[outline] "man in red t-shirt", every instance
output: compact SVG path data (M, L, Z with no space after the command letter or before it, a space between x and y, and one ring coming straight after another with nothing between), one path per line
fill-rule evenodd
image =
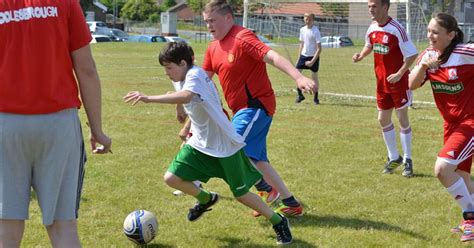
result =
M412 133L408 116L408 108L411 104L412 100L412 94L408 87L408 78L409 68L416 58L417 51L401 24L389 16L388 12L390 0L368 0L369 11L374 22L370 25L366 35L366 44L361 52L354 54L353 59L355 63L360 61L374 50L374 61L375 73L377 81L377 94L378 119L383 131L383 136L388 152L388 160L384 167L383 173L387 173L391 174L400 164L404 164L403 176L408 177L413 176L413 165L411 155L411 147ZM400 125L400 138L402 147L404 152L403 157L399 154L397 147L395 130L391 118L394 107L396 110Z
M84 145L78 113L82 99L90 128L90 144L94 153L104 154L110 151L111 139L102 131L101 116L101 87L89 45L91 36L78 0L1 0L0 5L0 63L0 155L2 159L0 169L0 247L19 247L23 236L25 221L28 217L28 209L30 198L30 188L34 188L42 213L43 221L53 247L80 247L76 222L84 172L85 156Z
M224 96L233 114L232 122L238 133L244 136L247 145L244 149L246 154L263 174L265 179L256 184L259 195L268 203L275 201L281 194L283 199L279 211L287 215L294 215L299 216L303 214L302 206L292 195L278 174L268 161L266 147L266 139L276 107L276 100L266 68L266 63L271 64L289 75L295 80L298 87L304 91L317 91L314 82L310 79L305 77L287 60L261 42L252 31L234 24L233 10L225 0L214 0L206 5L203 16L209 31L214 38L207 49L202 67L208 74L211 79L216 72L223 90ZM258 212L253 214L258 217ZM267 184L266 179L271 185Z

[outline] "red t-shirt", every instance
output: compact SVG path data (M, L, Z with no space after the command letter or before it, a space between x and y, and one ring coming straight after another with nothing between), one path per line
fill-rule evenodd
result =
M416 55L417 51L414 45L409 38L404 28L396 21L390 18L389 19L386 24L380 26L374 21L369 27L366 36L366 46L372 48L374 55L374 61L375 73L377 80L377 91L388 93L404 91L408 90L408 78L409 70L404 74L398 83L392 84L388 82L386 78L390 75L396 73L402 66L404 62L404 58L410 57Z
M230 109L235 113L242 109L254 106L257 99L264 107L268 115L273 116L276 106L276 99L266 69L266 64L263 60L264 57L271 49L259 40L253 32L240 26L234 25L224 39L212 41L206 51L202 68L206 71L211 71L217 74L221 85L223 89L224 95Z
M456 123L468 119L474 119L474 44L458 44L450 56L447 62L443 64L436 70L428 69L424 78L430 80L435 101L438 109L446 122L451 123ZM419 57L417 62L418 66L422 61L428 57L437 58L439 55L439 51L428 47Z
M71 52L88 45L91 40L91 36L78 0L1 0L0 6L0 112L20 114L43 114L56 112L68 108L80 107L80 101L78 95L78 88L73 71Z

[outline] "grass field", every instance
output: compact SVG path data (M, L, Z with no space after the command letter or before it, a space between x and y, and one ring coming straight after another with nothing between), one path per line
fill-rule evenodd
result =
M433 163L442 144L442 121L435 107L431 105L423 105L410 113L413 132L413 157L416 177L410 179L402 178L400 168L392 175L381 174L386 152L376 118L375 102L343 99L322 94L320 106L314 106L307 100L297 106L294 102L294 82L287 76L269 66L269 70L277 96L277 110L268 139L269 158L291 190L304 203L305 215L301 218L290 218L294 237L293 247L462 247L458 236L450 233L449 229L461 220L460 209L433 175ZM132 107L122 102L121 97L131 90L139 90L149 94L161 94L173 89L157 60L157 54L163 45L102 43L92 47L103 85L103 105L104 129L113 139L113 154L101 156L89 154L79 220L80 237L84 247L134 247L122 233L122 223L127 214L136 209L146 209L156 214L160 227L156 238L149 247L271 247L275 245L274 233L266 219L252 217L250 211L234 200L225 183L219 180L211 180L205 187L221 194L224 199L196 223L189 223L186 218L187 210L195 201L190 197L174 197L161 178L178 149L180 142L177 136L180 126L176 120L174 105L142 104ZM324 50L320 74L322 93L336 90L337 86L354 90L356 94L374 95L373 71L370 59L360 65L353 65L349 59L360 47L345 49ZM49 247L47 236L41 224L37 202L33 199L22 247ZM199 65L202 61L202 55L206 46L202 44L193 44ZM428 87L417 93L417 99L432 101ZM342 70L335 70L334 65L339 65Z

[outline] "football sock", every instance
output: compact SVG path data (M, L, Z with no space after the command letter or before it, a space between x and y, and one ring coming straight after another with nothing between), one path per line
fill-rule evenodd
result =
M297 87L296 90L297 88L298 97L299 95L302 99L304 97L303 94L302 90Z
M383 137L388 151L388 155L390 160L395 160L399 158L399 153L397 149L396 138L396 136L393 123L390 123L390 124L384 127L383 128Z
M314 101L319 101L318 94L318 92L314 92Z
M283 199L282 200L282 201L285 206L294 207L298 207L300 204L299 203L294 196L290 196L290 197Z
M210 192L206 191L205 189L201 189L200 193L196 196L196 198L199 202L200 204L204 204L208 203L211 199L211 195Z
M458 203L460 205L464 212L474 210L473 206L473 202L471 196L463 179L459 178L455 183L447 188L448 191Z
M272 190L272 186L270 185L262 178L259 182L255 184L255 186L258 191L262 191L271 192Z
M409 125L406 129L400 128L400 139L403 151L404 151L404 159L411 159L412 137L412 131L410 126Z
M271 225L276 225L280 223L283 220L281 216L274 212L274 213L270 219L270 222L273 224Z

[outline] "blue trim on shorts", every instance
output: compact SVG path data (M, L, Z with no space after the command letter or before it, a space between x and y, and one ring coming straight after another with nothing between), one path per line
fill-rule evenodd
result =
M266 138L268 134L272 121L272 117L267 115L263 109L252 108L240 109L233 117L232 120L232 124L235 130L241 135L245 138L246 146L243 148L246 155L250 158L257 161L264 161L269 162L267 155Z

